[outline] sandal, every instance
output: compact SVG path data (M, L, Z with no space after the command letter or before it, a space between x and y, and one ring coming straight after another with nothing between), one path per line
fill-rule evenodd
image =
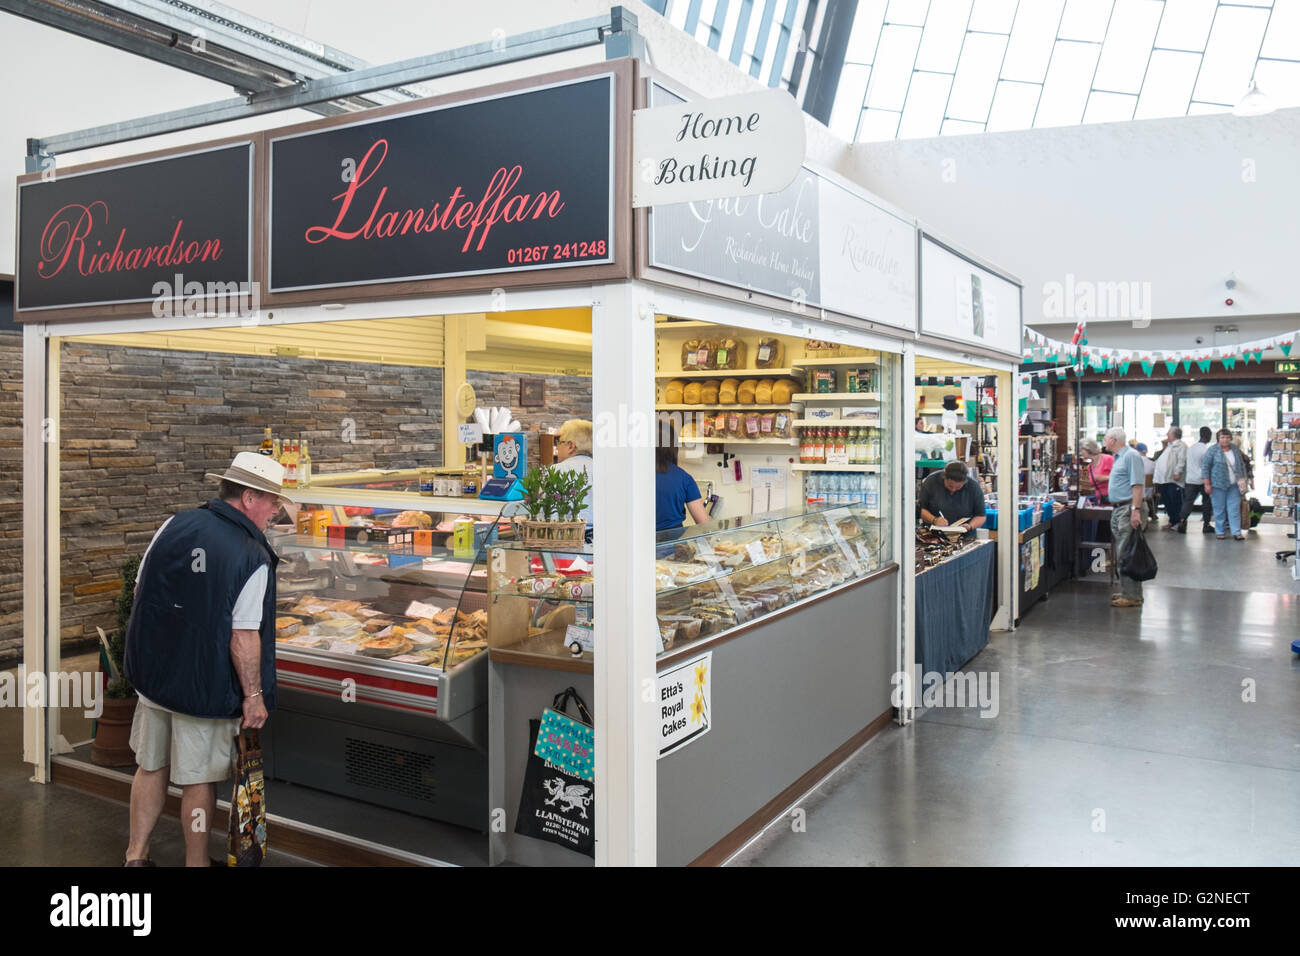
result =
M156 864L152 860L146 859L136 859L134 860L125 860L123 864L123 868L138 867L156 867Z

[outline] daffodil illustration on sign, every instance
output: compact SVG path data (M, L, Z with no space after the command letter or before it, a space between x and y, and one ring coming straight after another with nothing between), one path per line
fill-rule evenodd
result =
M704 699L702 693L697 692L691 703L691 720L692 724L700 723L704 716Z
M701 662L695 669L695 684L697 691L702 691L706 683L708 666L707 662Z

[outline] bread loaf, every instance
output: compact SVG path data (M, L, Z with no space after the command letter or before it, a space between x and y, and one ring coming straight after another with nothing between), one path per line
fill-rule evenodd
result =
M714 404L718 402L720 387L719 381L714 379L711 379L701 382L701 402L705 404Z
M801 385L795 380L786 378L777 380L771 388L771 404L787 404L792 400L792 396L801 391Z
M683 393L686 383L680 380L671 380L665 385L663 401L667 404L683 404Z
M734 404L737 400L737 394L740 384L740 380L733 378L725 378L720 384L717 402L721 404Z
M682 344L681 359L681 367L683 371L692 370L698 368L698 353L701 343L699 339L689 339Z
M757 381L753 379L745 380L741 383L737 392L737 399L740 404L754 404L756 399Z
M700 382L692 382L684 386L682 400L685 404L692 405L699 404L701 400L702 387Z
M755 360L755 368L775 368L781 365L781 341L775 337L765 336L759 339Z
M756 402L759 404L771 404L774 381L771 379L763 379L758 382L756 389Z
M727 337L717 341L717 348L714 354L714 363L711 367L721 369L735 369L744 368L745 351L743 341L733 337Z

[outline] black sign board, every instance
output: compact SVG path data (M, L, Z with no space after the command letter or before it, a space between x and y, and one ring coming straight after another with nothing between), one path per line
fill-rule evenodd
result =
M602 76L271 140L270 292L553 268L614 262L613 221L614 76Z
M243 143L80 174L58 174L19 185L18 309L100 305L179 298L187 292L176 288L178 280L187 287L251 283L252 143Z

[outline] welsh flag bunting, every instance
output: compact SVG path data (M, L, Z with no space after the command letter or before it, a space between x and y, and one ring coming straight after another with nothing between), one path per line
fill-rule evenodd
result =
M1237 359L1237 355L1223 354L1221 357L1221 361L1225 369L1229 370L1233 370Z
M1121 376L1127 375L1129 369L1131 364L1130 360L1126 359L1119 362L1117 367Z
M1196 363L1200 371L1204 373L1208 373L1210 369L1212 359L1208 354L1199 358Z
M1178 365L1177 360L1165 360L1164 364L1169 375L1173 376L1176 372Z
M1151 361L1149 356L1144 356L1141 362L1141 367L1145 375L1149 377L1153 369L1154 363Z
M1263 350L1256 350L1252 353L1255 362L1262 365L1262 358Z
M1184 357L1182 360L1182 369L1184 373L1190 372L1191 362L1190 358ZM1172 369L1171 372L1172 375Z
M1284 356L1290 357L1289 356L1293 340L1289 339L1279 341L1279 346Z

